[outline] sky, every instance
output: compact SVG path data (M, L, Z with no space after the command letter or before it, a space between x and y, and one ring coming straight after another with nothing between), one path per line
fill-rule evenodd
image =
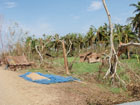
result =
M107 16L102 4L102 0L0 0L0 16L2 17L3 23L3 24L7 24L9 25L13 22L17 22L24 30L29 31L30 35L35 34L36 36L40 36L45 33L46 34L53 34L57 33L61 35L65 35L69 33L81 33L85 34L88 30L91 24L97 28L105 23L108 23ZM113 23L126 24L128 23L126 21L128 17L130 17L134 16L133 12L135 8L131 6L128 6L133 3L137 3L139 0L106 0L106 3L110 12L112 20Z

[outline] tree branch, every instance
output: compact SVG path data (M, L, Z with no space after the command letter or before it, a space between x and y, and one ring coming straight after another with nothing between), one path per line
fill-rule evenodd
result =
M133 46L140 46L140 43L135 43L132 42L128 43L124 43L120 44L119 48L120 47L124 47Z
M67 55L70 53L72 44L71 40L69 40L70 44L69 51L68 49Z
M39 46L35 46L35 48L41 59L41 62L43 62L43 58L37 47Z

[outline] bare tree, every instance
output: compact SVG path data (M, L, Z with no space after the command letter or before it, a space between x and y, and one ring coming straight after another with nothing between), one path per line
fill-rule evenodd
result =
M125 84L126 83L122 80L120 78L116 72L118 63L119 63L118 57L116 51L114 47L113 38L113 26L111 22L111 16L108 10L105 0L102 0L104 7L108 17L110 32L110 46L111 46L109 58L109 68L104 77L104 78L108 78L106 77L110 74L112 80L114 80L115 76L123 83Z
M0 40L2 48L3 51L4 49L4 47L2 37L2 28L3 20L3 16L0 15Z

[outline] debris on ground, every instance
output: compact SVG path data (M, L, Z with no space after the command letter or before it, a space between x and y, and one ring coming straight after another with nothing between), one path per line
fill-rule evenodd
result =
M86 60L87 56L92 54L92 52L87 52L83 54L80 54L80 62L83 62L87 60L87 58Z
M101 54L99 54L91 52L87 52L83 54L80 54L80 62L85 62L92 63L101 62Z
M135 84L137 83L133 84L129 84L127 87L127 89L130 93L130 96L139 98L140 100L140 84Z
M5 59L5 64L12 70L16 70L20 68L21 69L31 66L33 63L31 62L32 63L28 62L28 61L25 56L6 56Z

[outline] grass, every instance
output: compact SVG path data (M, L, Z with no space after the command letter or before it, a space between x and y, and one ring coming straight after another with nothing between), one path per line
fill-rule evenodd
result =
M94 63L90 64L86 62L79 62L79 57L74 64L72 69L73 73L74 74L78 75L86 73L94 73L98 71L99 69L99 67L100 63ZM140 65L137 61L136 59L123 59L125 60L121 60L121 62L127 65L127 67L128 65L130 69L140 73ZM109 85L105 84L97 84L97 86L100 86L98 87L106 89L108 90L115 94L123 92L126 89L114 87L110 87ZM128 74L126 73L127 71L123 68L118 67L117 72L121 79L123 79L125 81L129 82L130 80L130 78ZM36 72L47 73L47 70L39 69L29 69L25 71L28 72ZM60 59L56 59L53 61L62 66L64 66L64 62L63 58L58 58ZM73 61L74 57L69 57L68 60L69 64L70 63ZM107 68L103 68L103 72L106 72L107 70ZM56 66L55 64L56 68L58 65Z
M81 74L89 72L87 73L93 73L98 71L99 69L99 67L100 63L92 63L92 64L85 62L79 62L79 58L78 57L76 61L73 65L73 69L72 67L73 71L73 73L76 74ZM59 58L61 59L57 59L56 62L61 63L59 64L64 65L64 61L63 58ZM70 63L74 60L74 57L69 57L68 60L69 64Z
M131 70L132 70L136 73L140 74L140 63L137 62L137 59L125 59L120 61L127 66L126 67L126 68L118 68L117 73L119 73L117 74L121 76L120 77L124 80L128 82L130 81L130 77L127 73L127 68Z
M91 73L92 72L93 73L98 71L99 69L99 63L92 64L86 63L78 63L73 65L73 70L75 74L79 74L88 73L86 72Z
M120 88L116 88L112 87L109 89L112 93L116 93L117 94L122 92L123 90Z
M122 60L122 63L128 64L126 65L131 69L136 70L136 69L140 71L140 63L137 62L137 59L126 59Z
M94 73L98 71L99 69L99 67L100 63L90 63L92 64L85 62L79 62L79 58L77 58L75 64L74 62L72 70L74 74L79 74L90 73ZM140 63L138 63L136 59L123 59L125 60L121 60L121 62L127 64L128 67L129 65L129 68L137 72L140 72ZM64 66L64 59L62 58L57 58L59 59L55 59L54 62L56 62L56 65L54 66ZM35 72L47 72L46 70L38 69L30 69L26 71ZM120 74L123 72L125 72L125 69L124 68L120 68L118 67L117 73ZM126 80L129 80L129 76L125 75L122 75L122 78ZM68 62L71 63L74 59L74 57L68 57ZM106 72L107 68L103 68L103 72Z
M102 84L97 84L98 87L102 89L107 89L113 93L118 94L123 92L124 90L125 89L114 87L112 87L105 84L104 85Z

